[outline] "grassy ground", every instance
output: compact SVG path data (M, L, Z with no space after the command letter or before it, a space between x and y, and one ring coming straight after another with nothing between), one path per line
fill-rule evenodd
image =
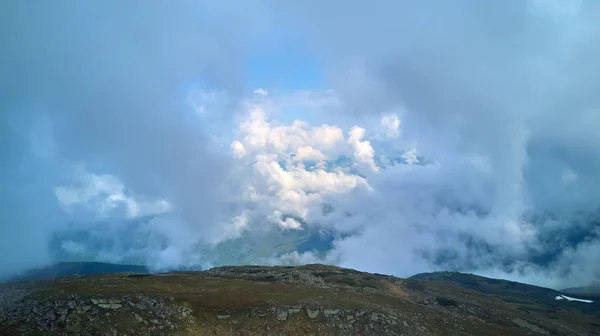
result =
M311 265L298 267L224 267L205 272L187 272L152 275L119 274L61 278L53 281L3 285L4 290L29 289L29 293L25 299L34 302L48 302L47 306L75 298L84 303L94 299L112 299L131 303L113 311L94 308L95 317L91 323L88 315L75 315L60 328L50 329L49 334L110 334L114 331L119 334L178 335L350 335L469 335L592 335L599 332L600 312L593 307L583 308L573 303L555 302L544 296L543 291L533 291L509 284L477 278L460 277L459 282L443 279L420 278L404 279L321 265ZM148 300L157 302L151 308L139 310L134 303ZM9 330L16 323L4 321L4 331ZM183 309L189 309L189 318L171 317L188 311ZM308 309L316 309L319 313L317 317L311 318ZM510 295L502 296L503 285Z

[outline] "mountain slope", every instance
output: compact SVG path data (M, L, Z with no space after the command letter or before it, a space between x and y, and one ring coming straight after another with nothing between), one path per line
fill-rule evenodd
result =
M566 294L569 295L581 295L600 301L600 284L595 284L595 285L584 287L578 287L562 289L561 292Z
M201 272L180 272L150 275L129 273L66 277L54 280L5 284L0 287L0 335L33 335L40 332L51 335L350 335L592 335L600 333L600 310L597 305L571 302L548 299L542 292L523 291L518 303L511 299L520 291L518 285L507 285L511 292L506 301L500 289L505 286L501 279L494 291L469 288L454 282L421 275L414 278L405 279L322 265L308 265L295 267L269 267L255 266L221 267ZM476 282L483 280L470 275L460 275L463 282L471 278ZM550 295L555 291L546 289Z

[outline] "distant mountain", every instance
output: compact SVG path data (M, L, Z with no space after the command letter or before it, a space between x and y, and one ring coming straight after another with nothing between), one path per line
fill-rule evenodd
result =
M560 291L566 294L584 296L600 301L600 284L590 285L592 286L582 287L576 287L563 289Z
M461 287L479 292L488 295L495 296L507 303L519 305L519 310L526 313L537 312L547 316L552 319L563 310L568 307L579 311L583 313L596 313L600 312L600 299L594 296L571 292L567 290L559 291L547 288L505 280L489 278L477 275L454 272L435 272L431 273L423 273L415 275L407 279L409 281L428 281L454 283ZM563 294L574 296L579 299L593 300L593 303L570 302L567 307L563 301L555 299Z
M148 267L137 265L129 265L95 262L61 262L53 265L27 271L9 279L10 282L23 281L52 279L63 276L82 275L105 274L129 272L136 273L149 273Z
M470 274L455 272L434 272L432 273L423 273L412 276L408 279L421 280L448 281L461 285L463 287L475 290L486 294L499 295L503 296L505 301L514 300L518 302L525 296L539 300L553 303L556 296L561 294L560 292L552 289L526 284L505 280L489 278Z

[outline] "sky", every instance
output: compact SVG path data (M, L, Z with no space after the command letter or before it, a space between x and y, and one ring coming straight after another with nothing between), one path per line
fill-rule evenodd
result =
M422 1L295 1L250 0L244 1L108 1L96 2L4 1L0 10L0 277L56 261L56 254L113 262L137 261L157 270L218 265L215 247L229 244L249 255L242 260L266 264L319 262L405 277L424 271L456 270L559 288L600 282L600 97L596 94L600 88L600 3L592 0ZM325 233L330 241L321 250L253 251L262 237L302 236L307 232Z

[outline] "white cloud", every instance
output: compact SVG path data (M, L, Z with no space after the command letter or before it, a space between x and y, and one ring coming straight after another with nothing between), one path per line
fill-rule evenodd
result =
M414 148L410 150L403 153L401 157L405 160L406 164L412 165L415 164L419 163L419 160L417 156L417 152Z
M248 169L239 173L245 175L245 201L255 203L256 211L269 214L268 219L284 228L301 228L301 223L288 216L294 216L306 221L313 208L319 208L327 195L345 193L356 188L368 188L368 184L364 178L352 173L346 172L335 165L327 166L344 155L359 151L354 164L359 165L366 163L374 164L372 156L370 160L364 151L371 147L367 141L362 141L363 135L353 137L350 145L345 141L342 128L332 125L312 126L302 120L296 120L287 126L269 118L267 109L269 102L262 104L247 104L248 114L240 122L238 130L238 140L234 140L235 146L246 149L242 164L248 164ZM304 164L316 161L316 165L312 166Z
M301 161L307 160L316 161L322 161L326 159L325 155L318 150L310 146L303 146L297 149L294 159Z
M384 115L381 119L381 126L384 131L384 135L388 138L397 138L400 134L401 129L400 128L401 123L400 119L397 115L393 114Z
M365 134L365 129L355 126L349 130L348 142L354 149L354 157L357 162L367 165L369 167L374 171L378 171L378 168L374 161L374 150L371 145L369 141L366 140L362 141Z
M240 142L236 140L234 141L233 141L231 145L231 149L235 158L241 158L245 156L246 155L246 151L244 145Z
M258 88L253 91L254 94L262 96L267 96L268 94L267 90L266 90L262 88Z
M151 199L144 197L136 199L131 193L131 191L127 191L124 185L117 177L106 174L96 174L86 171L84 167L79 166L73 170L73 184L58 186L54 188L54 192L59 203L66 211L88 210L92 215L99 218L108 218L124 216L130 218L165 213L171 210L171 205L167 200L158 198L156 199Z

